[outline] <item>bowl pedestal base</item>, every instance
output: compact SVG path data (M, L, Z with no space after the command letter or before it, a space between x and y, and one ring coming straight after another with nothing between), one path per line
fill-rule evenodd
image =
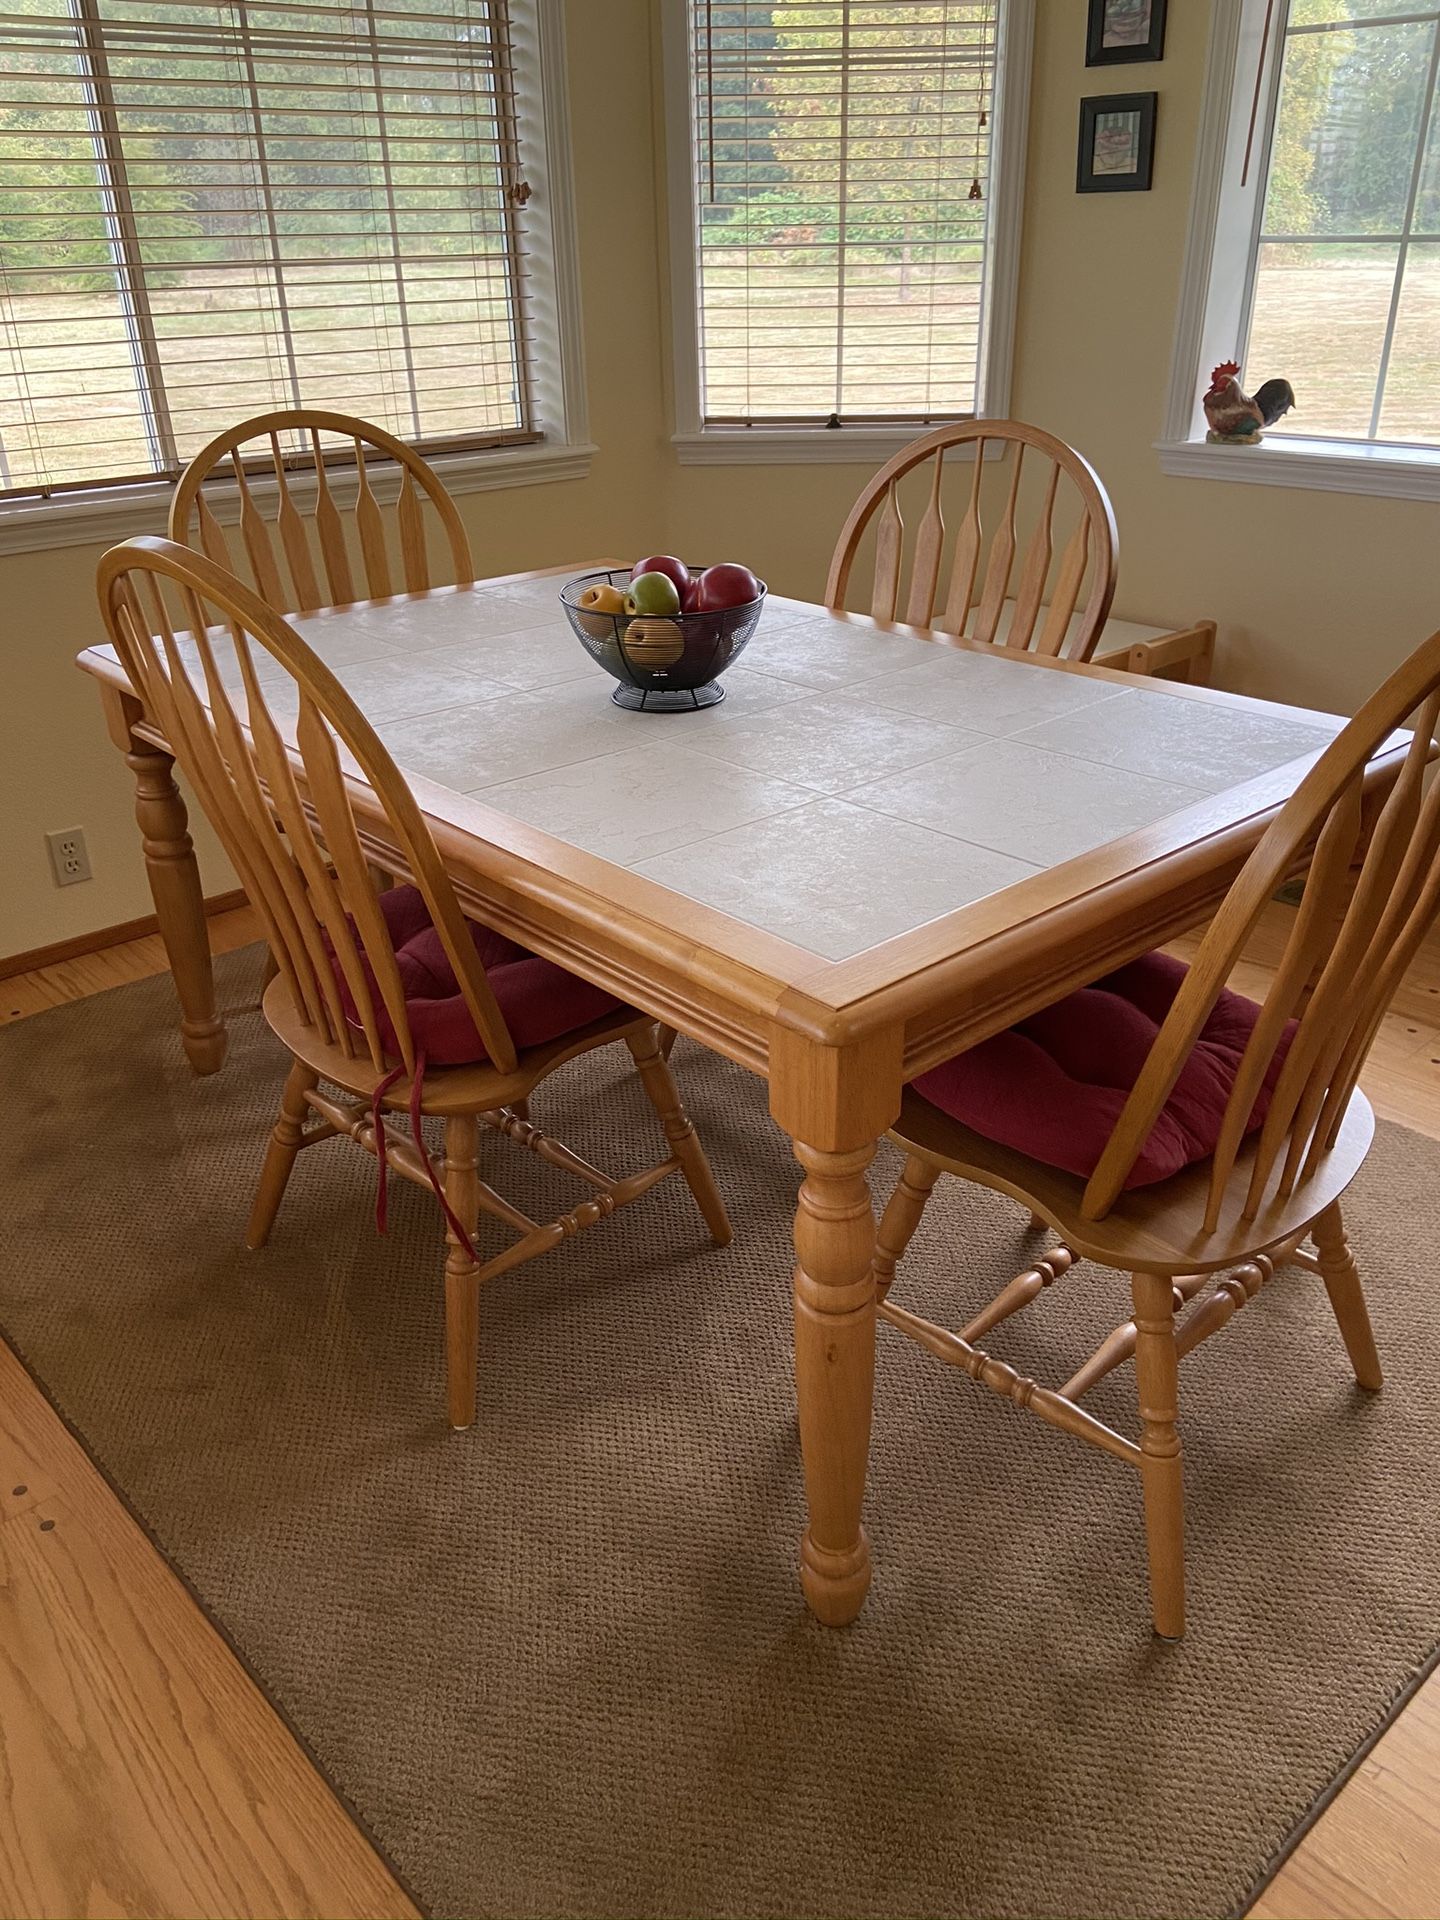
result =
M725 690L717 680L693 689L644 690L623 684L616 687L611 695L612 702L623 709L651 713L674 713L695 711L714 706L725 699Z

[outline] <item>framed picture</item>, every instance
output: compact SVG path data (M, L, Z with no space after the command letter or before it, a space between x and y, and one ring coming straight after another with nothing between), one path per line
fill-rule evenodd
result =
M1167 0L1089 0L1086 60L1087 66L1159 61L1163 57Z
M1157 96L1155 92L1122 95L1092 96L1081 100L1077 181L1078 192L1148 191L1152 183Z

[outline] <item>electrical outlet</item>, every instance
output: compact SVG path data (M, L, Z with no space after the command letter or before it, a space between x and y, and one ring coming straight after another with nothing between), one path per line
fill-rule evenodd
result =
M57 886L65 886L91 880L92 874L83 828L76 828L47 833L45 838Z

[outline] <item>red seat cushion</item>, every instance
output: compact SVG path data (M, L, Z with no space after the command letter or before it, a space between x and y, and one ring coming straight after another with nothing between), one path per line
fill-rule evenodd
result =
M1082 1178L1091 1175L1187 971L1185 963L1159 951L1150 953L918 1077L913 1085L924 1098L988 1139ZM1127 1190L1159 1181L1212 1154L1244 1050L1260 1013L1258 1004L1224 989L1126 1181ZM1247 1132L1262 1125L1294 1028L1293 1021L1285 1029L1249 1119Z
M394 947L414 1042L431 1066L480 1063L487 1058L486 1049L465 1002L421 891L405 885L379 895L380 906ZM469 932L518 1051L561 1038L620 1008L622 1003L603 990L486 927L467 921ZM395 1038L372 980L372 990L387 1049L395 1048ZM336 966L347 1016L359 1026L353 1002Z

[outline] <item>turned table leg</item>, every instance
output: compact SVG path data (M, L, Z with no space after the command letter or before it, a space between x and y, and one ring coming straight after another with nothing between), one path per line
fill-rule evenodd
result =
M210 950L200 879L183 800L173 777L173 757L133 735L125 757L135 777L135 811L140 830L151 894L181 1008L180 1039L196 1074L212 1074L221 1067L226 1051L225 1025L216 1013Z
M822 1048L796 1034L782 1033L771 1047L771 1104L777 1120L791 1132L796 1155L805 1173L795 1217L794 1319L797 1402L809 1516L800 1551L800 1579L808 1606L823 1624L840 1627L855 1619L864 1603L871 1579L870 1552L862 1517L871 1423L875 1356L875 1219L867 1175L879 1135L899 1111L899 1035L846 1049Z

